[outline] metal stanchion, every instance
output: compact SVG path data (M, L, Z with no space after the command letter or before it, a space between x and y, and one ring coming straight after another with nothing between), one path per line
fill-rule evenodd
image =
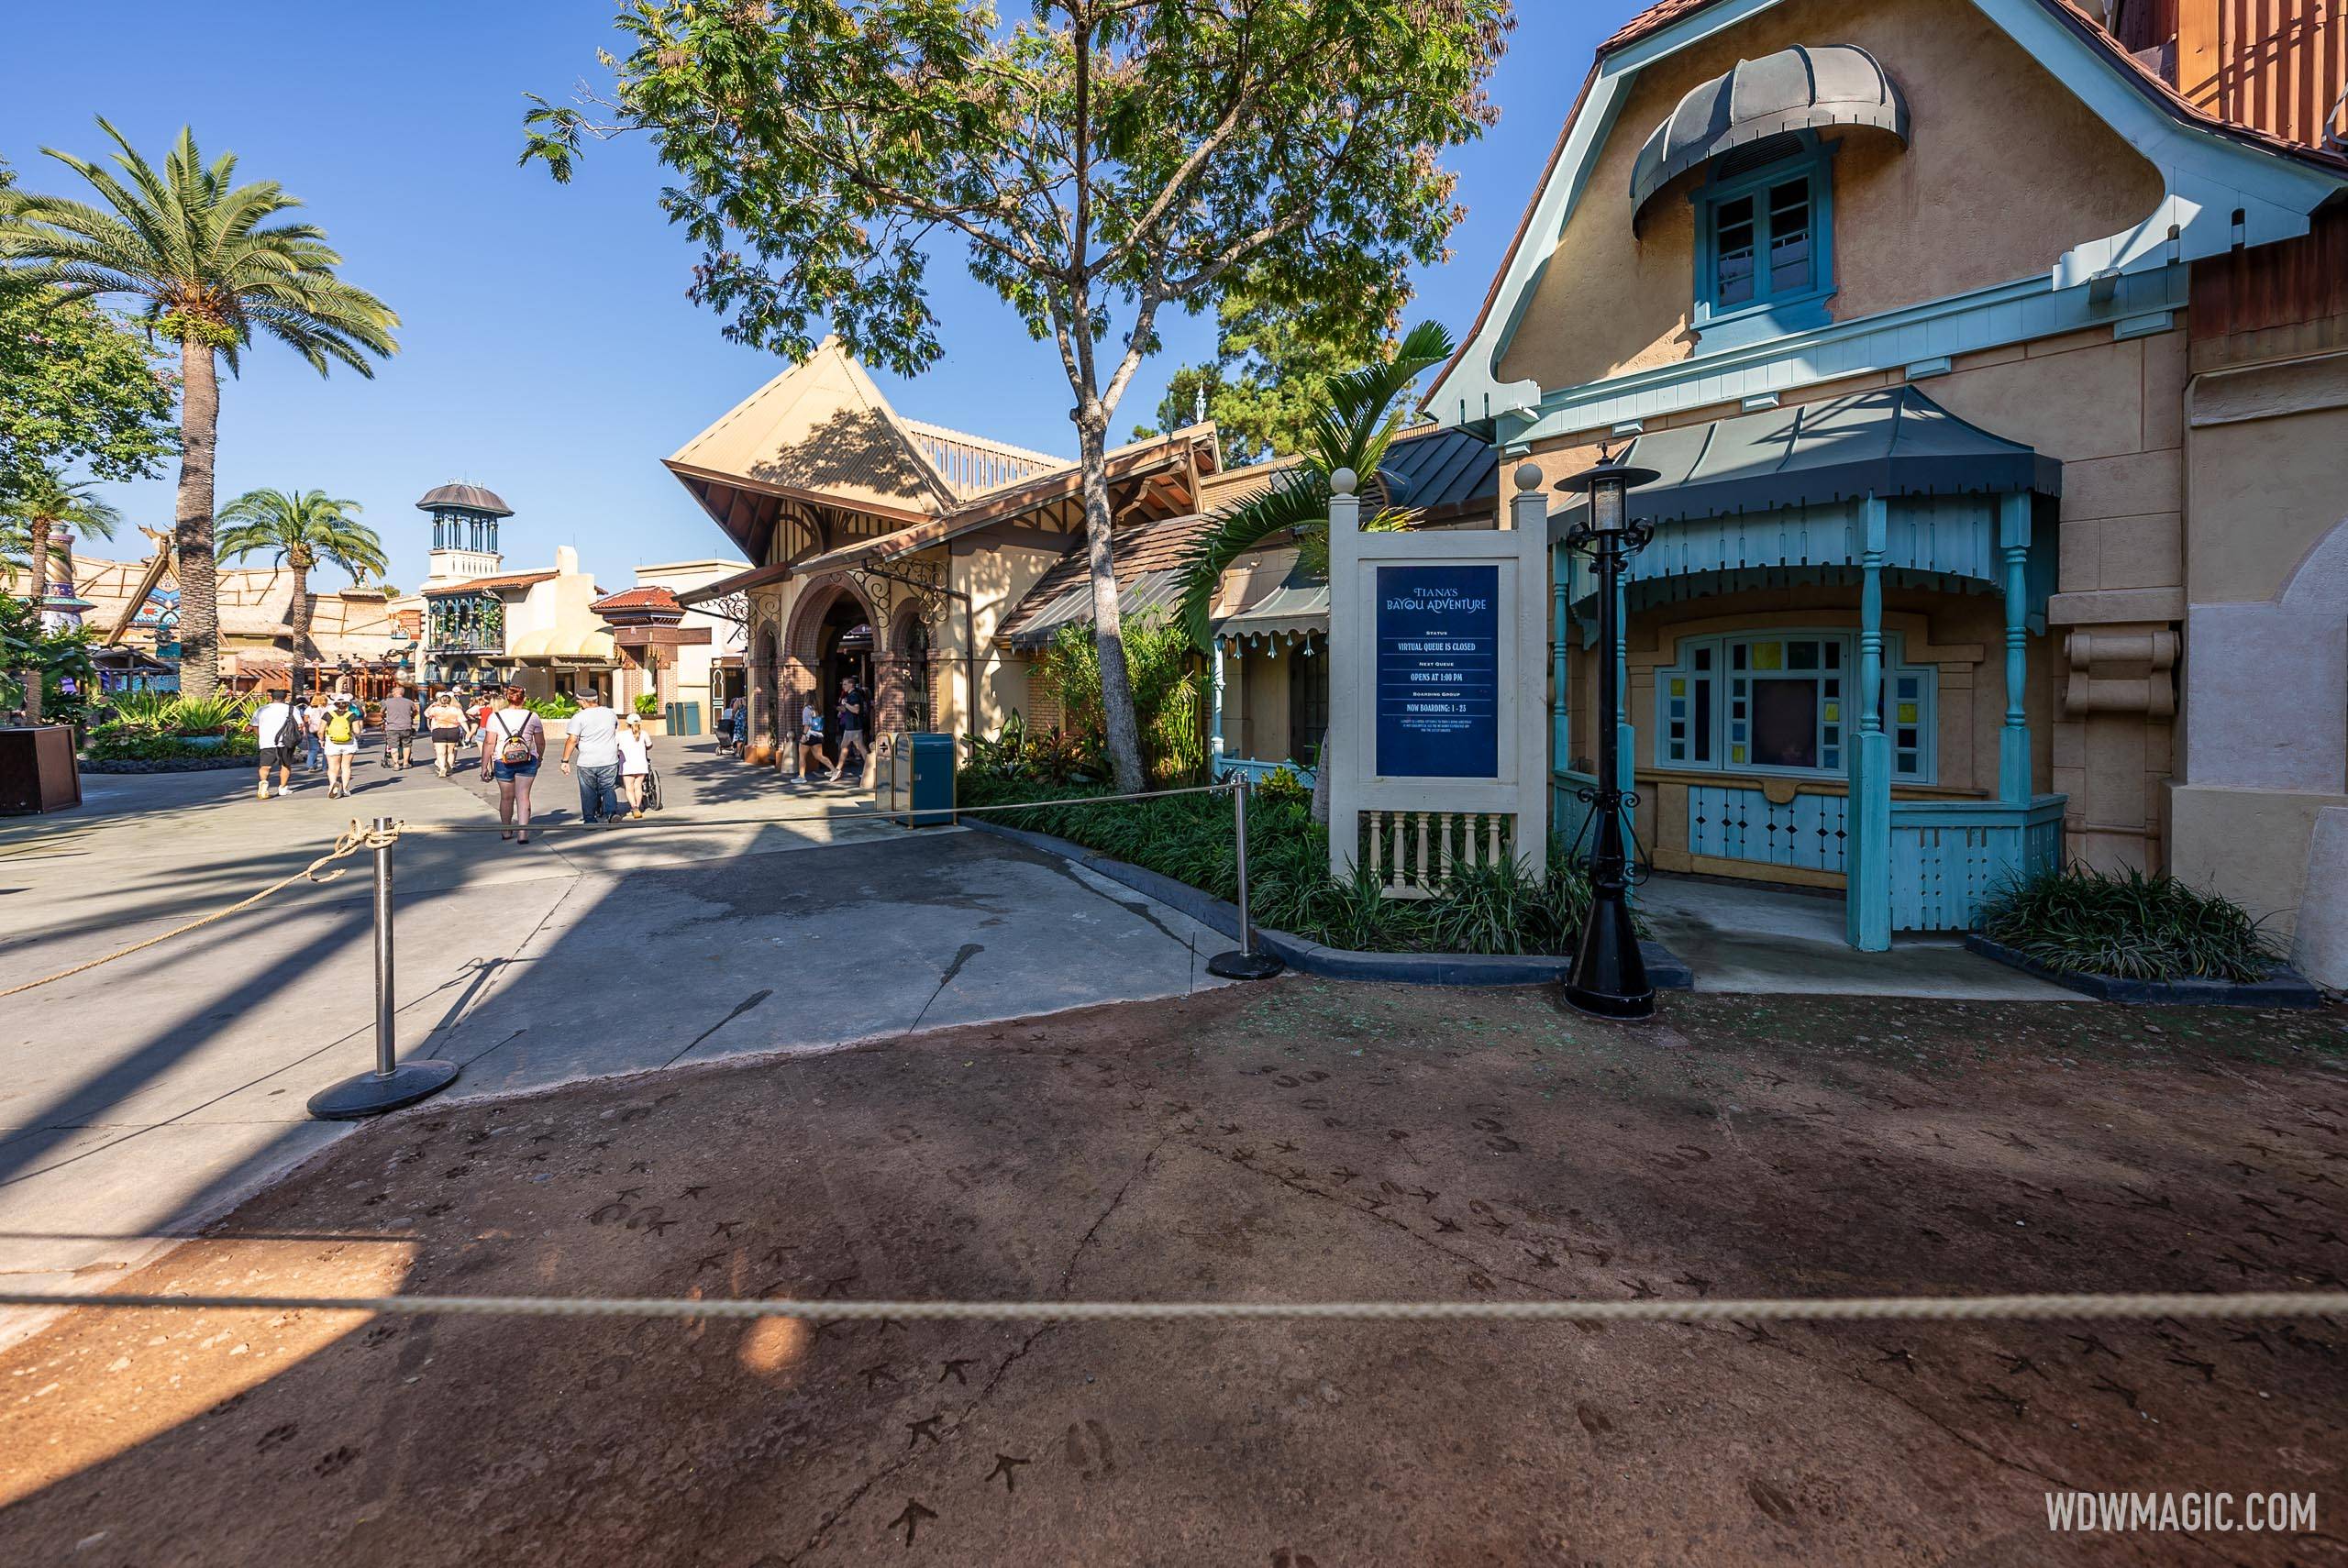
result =
M373 1071L351 1077L316 1093L307 1103L308 1114L320 1120L358 1120L393 1110L425 1099L455 1081L460 1070L455 1063L431 1059L396 1062L393 872L393 818L375 818L373 906L374 941L376 1066Z
M1237 979L1262 979L1279 975L1285 967L1283 961L1275 955L1256 950L1251 915L1247 853L1246 803L1248 790L1246 780L1235 780L1233 788L1236 847L1237 899L1240 928L1238 950L1217 955L1209 960L1208 972L1220 977Z

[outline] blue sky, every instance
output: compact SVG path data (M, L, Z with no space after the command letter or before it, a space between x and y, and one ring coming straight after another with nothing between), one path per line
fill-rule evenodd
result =
M411 588L423 577L425 517L412 504L426 489L459 477L494 488L517 510L504 534L509 560L536 566L570 542L607 589L626 585L635 564L731 552L658 461L780 368L779 360L724 342L716 317L683 299L693 250L657 211L658 168L641 148L596 148L569 188L515 166L524 91L562 98L611 37L608 7L590 0L419 0L377 6L213 0L194 28L185 4L123 0L104 8L18 6L7 25L12 57L41 63L0 92L0 149L28 189L84 194L80 180L39 152L46 145L96 159L106 146L92 117L102 113L156 160L185 121L208 155L234 149L244 178L273 178L305 203L347 259L346 273L402 314L401 352L370 381L339 370L323 381L286 349L260 345L224 390L218 480L221 501L254 486L318 488L359 501L391 548L393 582ZM1632 0L1520 0L1520 22L1493 86L1503 120L1484 140L1453 154L1468 215L1453 237L1453 262L1419 277L1413 311L1466 331L1599 39L1636 7ZM1073 452L1068 387L1051 348L1031 342L1005 307L969 278L957 251L939 254L929 278L945 326L946 359L915 384L879 378L905 414L1047 451ZM1150 415L1171 369L1212 348L1207 321L1180 318L1120 405L1117 432ZM113 492L133 523L165 526L172 511L170 473Z

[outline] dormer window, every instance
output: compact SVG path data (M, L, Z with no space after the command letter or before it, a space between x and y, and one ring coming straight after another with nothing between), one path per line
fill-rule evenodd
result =
M1709 346L1721 347L1722 329L1735 328L1738 341L1820 326L1828 323L1826 301L1833 293L1831 150L1808 131L1789 133L1748 145L1712 161L1704 182L1690 193L1697 211L1694 326Z

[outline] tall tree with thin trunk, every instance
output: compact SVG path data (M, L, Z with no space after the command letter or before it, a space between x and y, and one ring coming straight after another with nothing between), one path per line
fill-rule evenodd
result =
M1142 764L1114 583L1106 436L1120 398L1157 340L1163 311L1202 312L1243 275L1271 303L1383 336L1407 299L1406 269L1439 260L1459 210L1439 153L1479 134L1495 116L1483 89L1512 19L1508 0L1036 0L1009 27L986 0L624 1L615 24L628 41L613 92L529 112L525 153L566 180L585 139L643 130L676 175L660 202L703 251L692 294L726 315L728 337L804 359L828 327L861 358L911 376L943 351L925 279L933 242L963 243L971 271L1055 348L1072 393L1110 760L1120 788L1139 788Z
M392 355L398 318L382 302L337 274L342 260L317 226L282 216L302 204L271 182L237 182L233 154L205 163L189 130L183 128L159 171L102 117L96 123L116 144L115 171L54 149L43 149L82 177L101 199L97 203L13 192L0 198L0 264L72 296L127 294L141 302L141 317L150 331L177 346L181 361L181 462L174 525L181 592L182 690L207 697L218 683L218 643L214 523L219 367L239 373L241 354L258 334L272 337L294 349L323 375L336 360L371 377L371 358Z
M316 659L318 652L311 643L312 605L307 574L320 563L331 563L349 572L356 582L384 575L389 567L379 535L354 516L361 509L356 502L333 498L317 490L300 491L257 488L239 496L220 513L216 546L221 556L230 559L270 552L292 572L292 602L289 616L293 646L293 690L300 690L299 676L305 657Z
M38 469L20 475L0 512L23 534L32 589L31 599L37 608L60 579L52 544L62 526L82 536L110 538L122 520L119 511L98 495L91 481L70 480L55 471ZM41 722L44 696L40 679L28 681L25 704L29 723Z

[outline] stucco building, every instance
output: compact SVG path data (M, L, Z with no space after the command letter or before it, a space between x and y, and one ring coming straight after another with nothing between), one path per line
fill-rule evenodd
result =
M519 685L533 701L592 687L609 700L619 660L611 631L592 607L604 596L570 546L557 547L550 569L508 570L500 533L514 511L494 492L471 484L452 483L433 489L415 504L431 517L429 571L419 595L422 679L426 686Z
M1083 536L1079 476L1074 462L903 417L836 341L826 341L809 360L777 376L666 459L668 467L752 565L677 594L685 609L719 607L739 596L747 632L745 669L754 745L771 747L793 732L808 702L831 712L843 677L853 673L874 696L878 730L992 731L1030 701L1025 658L999 641L1009 614ZM1202 485L1221 468L1213 426L1202 425L1109 453L1112 505L1128 529L1194 513Z
M2348 172L2334 102L2348 73L2348 20L2334 7L2142 0L2082 9L2053 0L1674 0L1639 15L1602 46L1473 329L1426 399L1430 413L1561 480L1611 448L1662 477L1633 492L1633 514L1656 529L1624 591L1629 632L1615 658L1590 646L1588 581L1558 555L1555 747L1560 819L1590 770L1593 682L1624 680L1640 831L1661 867L1847 889L1853 940L1878 947L1894 928L1962 928L1999 877L2059 856L2174 872L2237 898L2287 936L2348 877ZM2348 929L2300 931L2301 963L2333 985L2348 981Z

